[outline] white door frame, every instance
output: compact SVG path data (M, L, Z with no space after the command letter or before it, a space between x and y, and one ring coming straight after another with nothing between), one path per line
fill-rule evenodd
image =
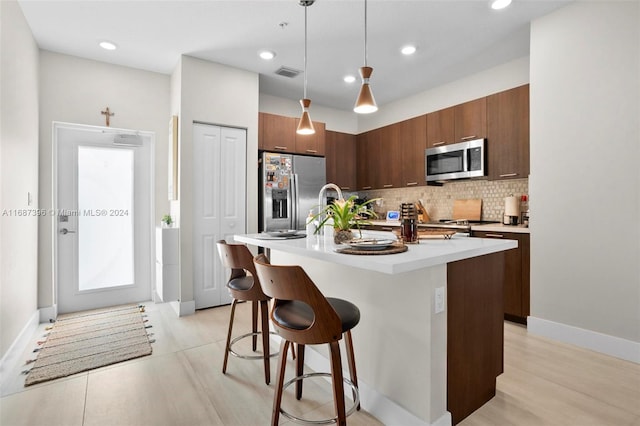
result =
M58 313L59 274L58 265L58 245L60 236L58 226L58 212L60 208L58 202L58 150L59 146L58 129L64 129L93 132L120 134L137 134L149 138L150 142L149 151L149 174L148 178L149 204L148 230L149 240L149 256L148 275L150 282L147 300L152 300L155 289L155 223L155 132L77 124L53 121L52 126L52 183L53 207L49 212L51 227L52 272L54 300L53 307L54 319Z

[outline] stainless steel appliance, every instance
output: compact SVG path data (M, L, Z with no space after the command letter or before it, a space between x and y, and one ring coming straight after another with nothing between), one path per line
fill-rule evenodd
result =
M495 224L500 222L495 221L481 220L453 220L443 219L439 221L435 221L419 224L418 227L421 228L435 229L452 230L456 231L458 236L469 236L473 225L490 224Z
M478 139L458 143L425 149L426 182L433 182L457 179L486 176L485 139Z
M259 178L260 197L259 204L259 230L263 232L290 229L304 230L309 211L313 209L317 213L319 191L326 182L325 158L276 153L263 152L261 156Z

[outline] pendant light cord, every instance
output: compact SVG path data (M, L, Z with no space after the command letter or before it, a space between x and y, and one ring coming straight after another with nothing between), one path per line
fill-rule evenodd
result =
M305 26L304 45L304 69L303 98L307 100L307 6L306 2L304 6L305 14L305 21L304 28Z
M367 0L364 0L364 65L366 68L367 64Z

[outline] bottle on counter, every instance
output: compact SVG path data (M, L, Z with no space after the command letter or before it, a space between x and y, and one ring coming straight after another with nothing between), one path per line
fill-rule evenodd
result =
M528 195L524 193L521 197L521 216L522 214L521 222L523 226L528 227L529 223L529 202Z
M317 223L314 219L314 217L313 210L310 210L308 216L306 220L306 235L308 236L312 236L315 234L317 227Z

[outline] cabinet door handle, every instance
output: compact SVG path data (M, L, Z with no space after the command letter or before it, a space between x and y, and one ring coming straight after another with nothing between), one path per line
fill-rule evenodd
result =
M285 146L274 146L274 149L279 150L287 150L287 147Z
M499 177L511 177L516 176L519 174L517 173L508 173L506 174L500 174Z
M437 142L433 143L433 146L437 146L445 144L445 141L439 141L441 142Z
M381 230L386 231L393 231L393 228L389 227L382 227Z
M317 150L314 150L306 149L306 152L311 153L317 153Z
M413 186L418 184L418 182L410 182L406 183L406 186Z
M363 190L367 190L373 188L370 186L366 186L362 187Z
M469 135L471 136L466 136L461 138L462 141L470 140L476 138L476 135Z
M486 237L493 238L503 238L504 236L505 235L497 234L491 234L489 233L485 235Z
M388 188L393 187L393 184L384 184L383 186L384 188Z
M341 189L344 190L350 190L350 187L346 186L342 186Z

